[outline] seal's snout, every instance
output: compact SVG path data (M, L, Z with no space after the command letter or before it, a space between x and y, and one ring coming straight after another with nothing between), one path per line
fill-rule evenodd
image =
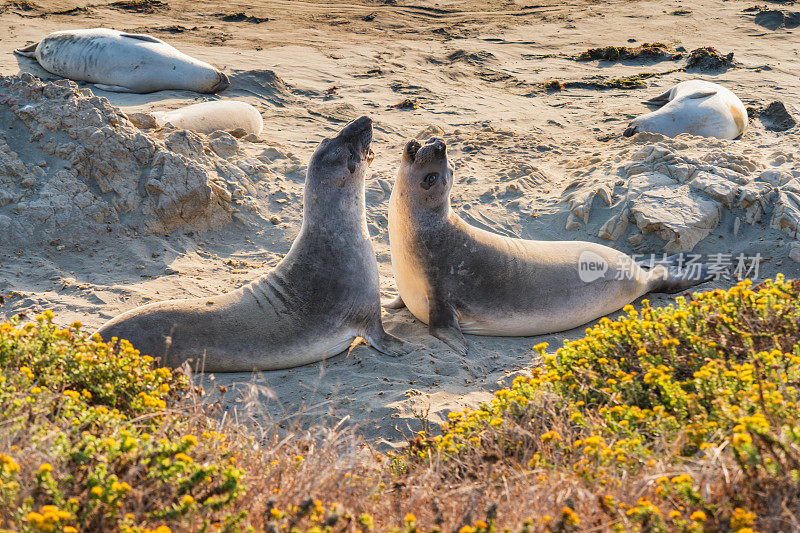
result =
M365 154L370 151L369 147L372 140L373 123L371 118L367 116L363 116L347 124L340 133L338 137L341 141L352 144L354 150Z
M411 159L417 166L440 165L447 160L447 150L445 142L441 139L437 138L431 138L422 147L415 141L410 142L406 150L410 157L409 147L413 149L414 155ZM412 146L412 142L417 144Z
M367 116L363 116L354 120L344 127L340 133L338 136L344 140L354 140L362 136L366 133L372 131L372 119Z
M436 157L443 157L446 153L446 144L442 139L434 137L428 140L427 145L431 145L433 152Z
M227 75L220 71L217 71L218 80L212 88L210 92L215 93L223 91L229 87L230 87L230 81Z
M623 132L624 137L630 137L637 133L637 126L631 125Z

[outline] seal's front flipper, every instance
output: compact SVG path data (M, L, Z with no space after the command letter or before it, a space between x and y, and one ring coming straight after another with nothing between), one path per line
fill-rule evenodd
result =
M22 48L14 50L14 53L21 56L31 58L36 58L35 52L37 47L39 43L35 43L35 44Z
M381 303L382 307L389 309L400 309L406 306L401 296L399 295L393 300L386 302Z
M709 97L714 95L718 93L715 89L711 91L700 91L686 96L686 98L691 99L700 99Z
M126 87L114 85L110 85L95 83L94 86L99 89L105 91L109 92L128 93L134 93L136 92Z
M716 276L711 271L708 264L688 264L682 265L673 260L670 263L670 259L677 256L672 256L664 262L658 265L649 272L650 278L648 292L656 292L672 294L682 292L694 286L713 279Z
M383 328L379 323L377 326L372 328L363 338L374 348L382 354L394 356L403 356L415 350L417 346L411 343L406 342L389 334Z
M662 94L658 96L642 102L643 104L647 105L658 106L660 107L666 104L671 100L672 88L671 89Z
M463 334L460 329L456 315L452 308L448 306L436 306L432 300L429 303L429 333L442 341L459 354L465 356L467 355L467 345Z
M437 328L431 327L429 331L431 335L437 338L446 344L457 353L463 356L466 356L468 352L466 341L463 334L460 330L454 328L436 327Z
M164 43L164 41L149 35L145 34L121 33L120 36L123 37L135 39L146 42L157 43Z

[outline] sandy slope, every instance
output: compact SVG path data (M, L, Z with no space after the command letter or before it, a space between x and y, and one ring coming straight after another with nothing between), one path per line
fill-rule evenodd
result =
M603 240L596 236L602 217L569 232L564 229L569 213L561 193L576 172L589 170L639 148L645 141L620 137L627 120L647 110L639 102L682 80L700 76L727 85L748 105L758 106L781 99L793 113L798 113L798 40L781 14L800 10L791 3L772 3L766 13L744 12L752 3L737 0L580 2L442 2L390 1L314 2L261 0L241 3L174 1L152 13L134 13L104 4L50 0L1 8L2 48L0 74L24 71L46 76L36 65L9 52L57 29L102 26L153 33L195 56L223 67L235 81L222 97L245 100L260 108L266 124L261 143L245 143L246 154L268 158L274 153L293 156L283 166L284 179L260 188L261 227L235 223L201 236L189 229L169 235L100 240L93 249L0 249L0 294L8 295L0 316L52 307L63 324L78 319L93 328L115 314L155 299L207 295L230 289L268 271L287 250L300 224L303 166L319 141L357 115L370 113L376 123L374 174L368 178L368 219L378 258L384 296L393 295L385 212L401 147L409 136L444 135L459 175L454 205L471 222L498 232L527 238ZM488 397L508 375L530 363L531 346L546 339L553 347L583 331L527 339L469 338L470 356L463 360L426 335L425 327L404 310L384 313L388 331L428 347L401 359L388 359L363 345L321 364L258 376L250 397L268 416L294 416L300 404L308 406L304 421L328 414L362 421L366 434L397 440L394 428L418 427L415 412L436 421L443 410ZM674 69L678 62L644 63L577 62L567 57L590 47L659 41L689 50L703 45L734 52L740 67L715 73L676 73L649 80L646 90L571 89L549 94L539 84L550 79L587 80ZM759 253L771 259L762 265L762 277L781 271L796 277L800 265L787 259L789 235L768 228L769 217L732 235L733 217L725 214L714 232L695 248L702 253ZM791 169L800 153L797 128L778 134L756 122L742 140L719 145L756 159L766 168ZM95 92L127 110L169 109L211 97L173 90L143 96ZM648 235L636 246L623 237L611 245L631 253L659 253L664 241ZM263 22L226 22L220 16L237 12L270 20ZM389 107L407 98L418 99L419 109L405 110ZM217 383L250 382L252 376L218 375ZM78 7L73 15L51 14ZM702 288L726 285L724 280ZM653 302L670 300L659 294Z

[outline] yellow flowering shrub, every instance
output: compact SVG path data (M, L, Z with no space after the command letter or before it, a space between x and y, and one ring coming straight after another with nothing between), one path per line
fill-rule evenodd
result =
M781 276L753 288L747 280L726 291L718 290L677 298L675 305L653 309L645 299L639 311L628 305L618 320L601 319L581 340L568 341L554 354L548 354L544 343L534 347L543 364L533 369L530 376L518 376L509 388L496 391L494 400L477 408L449 414L440 436L415 438L402 462L408 464L444 455L456 458L475 453L476 446L502 450L502 455L529 469L548 469L576 477L595 490L621 483L621 478L650 470L656 464L666 464L677 470L720 454L736 462L750 491L742 490L740 501L724 506L706 500L689 474L659 478L648 497L624 503L625 512L611 512L630 528L694 531L706 528L727 530L758 525L757 513L746 507L761 485L796 486L800 470L800 282L786 282ZM542 397L550 397L561 412L557 420L545 420L530 411ZM562 514L548 522L548 529L565 530L570 522ZM568 435L554 429L557 422L567 428Z
M738 532L781 531L800 517L800 283L778 279L753 287L747 281L729 289L678 298L673 306L654 310L645 299L640 310L628 305L618 320L601 319L584 336L549 354L544 342L532 347L539 364L477 408L449 413L439 435L422 431L399 451L381 453L360 438L338 430L247 433L213 419L201 404L191 417L182 397L191 393L183 374L158 367L124 341L106 343L84 336L78 323L65 330L54 325L48 312L22 327L15 320L0 327L0 529L19 531L115 531L138 533L194 530L395 533L459 531L464 533L614 531Z
M82 334L78 323L65 330L53 325L53 314L47 311L21 328L15 319L0 326L0 441L0 528L18 531L141 530L139 524L193 520L198 513L201 519L236 522L225 508L242 494L241 473L228 453L184 433L185 419L166 408L167 401L175 403L188 387L184 375L153 366L153 358L142 356L126 342L105 343Z

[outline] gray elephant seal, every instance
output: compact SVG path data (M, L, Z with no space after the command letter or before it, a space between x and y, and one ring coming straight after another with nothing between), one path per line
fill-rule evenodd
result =
M230 83L226 75L211 65L184 54L165 42L149 35L125 33L109 29L98 28L92 29L58 31L50 34L38 43L15 51L19 55L35 58L44 69L54 74L76 81L92 82L103 91L146 93L168 89L189 90L204 93L216 93L229 87Z
M630 257L611 248L588 242L570 241L556 242L513 239L470 226L451 209L450 198L454 175L443 140L431 139L423 147L414 139L406 145L389 203L389 233L392 263L400 298L387 306L397 308L405 304L414 316L428 324L430 333L460 353L467 354L463 333L500 336L528 336L568 330L617 310L648 292L678 292L709 278L706 267L697 279L679 273L674 265L659 265L649 271L642 270Z
M229 100L219 100L194 104L170 111L153 113L159 125L170 124L177 128L193 130L206 135L218 130L225 131L242 130L247 134L259 135L263 129L263 119L259 111L253 106L245 102Z
M151 304L134 309L107 322L97 332L105 340L115 337L128 340L143 353L162 358L162 363L174 367L192 359L209 372L225 372L282 369L319 361L342 352L358 337L362 337L381 353L396 355L404 354L414 347L386 333L382 327L377 263L366 224L364 173L374 157L371 150L372 122L368 117L362 117L346 126L337 137L323 140L311 158L305 183L303 223L299 234L288 253L272 272L235 291L214 297L177 300Z
M697 136L725 139L735 139L741 137L748 125L748 115L745 107L739 98L727 88L712 82L701 80L689 80L676 85L666 92L645 102L646 105L661 106L658 110L643 115L633 120L623 135L628 137L640 132L658 133L670 137L685 133Z

